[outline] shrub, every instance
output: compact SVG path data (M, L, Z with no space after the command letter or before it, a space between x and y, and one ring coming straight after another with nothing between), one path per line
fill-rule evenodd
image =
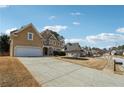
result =
M65 52L61 51L53 51L54 56L65 56Z

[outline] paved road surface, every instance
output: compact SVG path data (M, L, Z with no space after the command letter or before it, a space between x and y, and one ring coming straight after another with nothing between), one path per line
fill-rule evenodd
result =
M63 87L80 86L124 86L124 77L123 75L119 75L110 73L106 73L106 72L93 69L88 68L78 65L62 61L49 57L28 57L30 58L23 57L25 58L21 57L18 59L23 63L36 79L42 86L53 86L51 87L59 86Z

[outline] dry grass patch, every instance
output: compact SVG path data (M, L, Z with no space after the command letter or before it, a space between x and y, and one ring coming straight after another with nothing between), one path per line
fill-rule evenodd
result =
M87 67L96 69L101 70L104 68L107 63L108 62L103 59L97 58L84 58L84 61L82 57L82 61L81 59L77 60L79 59L71 59L64 57L57 57L57 59L61 60L72 63L76 64ZM86 60L87 59L89 60Z
M116 64L115 67L116 71L114 73L122 75L124 75L124 67L122 65Z
M17 58L9 57L0 57L0 86L5 87L38 87L39 85L38 83L33 77L30 73L23 65L24 64L21 64Z

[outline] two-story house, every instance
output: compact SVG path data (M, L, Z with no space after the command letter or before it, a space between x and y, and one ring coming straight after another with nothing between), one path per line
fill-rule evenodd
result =
M47 29L47 30L44 31L39 34L43 37L43 55L53 55L53 51L61 51L64 47L64 40L63 36L60 36L57 32L53 32L53 31Z
M73 57L80 57L81 55L81 48L79 44L80 43L67 43L65 46L65 48L66 56Z
M11 40L10 47L10 55L13 56L46 56L53 55L53 51L61 51L64 47L64 38L57 33L50 30L46 30L40 33L37 30L32 23L31 23L27 25L22 27L19 29L15 30L10 33L10 42Z

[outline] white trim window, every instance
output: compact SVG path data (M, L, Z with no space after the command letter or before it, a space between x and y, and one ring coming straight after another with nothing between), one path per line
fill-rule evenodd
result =
M27 39L29 40L33 40L33 33L29 32L28 31Z

